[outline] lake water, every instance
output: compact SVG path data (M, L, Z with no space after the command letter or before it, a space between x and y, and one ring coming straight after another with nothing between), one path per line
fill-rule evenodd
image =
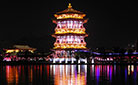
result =
M18 65L14 66L10 65L0 66L0 85L102 85L100 84L105 85L137 85L138 75L138 65L46 65L42 64L44 65Z

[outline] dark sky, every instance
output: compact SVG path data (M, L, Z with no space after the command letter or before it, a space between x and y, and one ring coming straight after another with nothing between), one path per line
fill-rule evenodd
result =
M37 0L38 1L31 0L33 1L25 0L17 0L19 1L9 0L10 1L5 0L4 2L0 2L0 14L1 12L0 21L0 48L8 47L14 44L27 44L40 50L44 50L47 51L54 46L53 45L55 39L50 35L54 33L54 29L56 26L52 21L54 13L61 11L67 8L69 2L71 2L74 9L81 11L87 14L86 18L90 18L89 19L88 23L85 24L86 30L86 32L90 35L86 38L87 46L88 48L103 47L113 47L117 46L121 47L125 47L130 43L134 43L138 37L138 25L137 27L138 19L138 12L137 14L138 7L138 3L134 2L130 2L126 0L121 2L121 1L116 2L108 1L103 1L105 0L94 2L96 1L86 0L52 0L48 1L48 0L41 1Z

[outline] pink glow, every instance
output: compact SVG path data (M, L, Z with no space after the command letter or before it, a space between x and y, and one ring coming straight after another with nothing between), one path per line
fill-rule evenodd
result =
M11 61L11 58L10 57L6 57L2 60L5 61Z
M61 48L59 49L72 48L86 48L86 43L84 39L86 36L85 29L83 25L83 23L84 25L83 20L65 20L61 21L57 21L57 27L55 29L55 34L59 34L55 36L56 38L56 42L54 44L55 48L54 46L54 49ZM61 34L67 34L67 35L59 35ZM85 34L83 35L77 35L78 34ZM69 36L68 33L69 33L70 33ZM75 35L73 35L74 33Z

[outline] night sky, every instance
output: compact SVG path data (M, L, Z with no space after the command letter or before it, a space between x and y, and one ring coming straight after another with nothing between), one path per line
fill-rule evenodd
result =
M137 27L138 19L138 12L137 14L138 7L137 3L133 2L130 2L126 0L121 2L120 1L116 2L108 1L103 1L105 0L94 2L96 1L86 0L48 0L41 1L37 0L38 1L31 0L33 1L23 0L24 1L18 0L19 1L9 0L10 1L5 0L4 2L0 2L0 14L1 12L0 21L0 48L6 48L15 44L27 44L31 46L31 47L38 48L38 50L44 51L48 52L53 46L55 39L50 35L54 33L54 30L56 26L56 24L52 23L52 19L54 19L54 14L67 8L69 2L71 2L74 9L84 12L87 16L85 17L89 19L89 21L84 25L86 28L86 32L90 35L86 38L87 46L88 48L105 47L125 47L130 43L134 43L138 37L138 25Z

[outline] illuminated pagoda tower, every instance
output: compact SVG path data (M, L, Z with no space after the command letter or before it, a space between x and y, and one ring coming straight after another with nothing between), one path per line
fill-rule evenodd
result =
M58 57L62 57L63 58L67 57L69 58L74 56L74 54L73 54L75 50L87 50L86 43L84 39L84 38L88 36L85 31L85 29L83 25L83 24L87 22L87 19L84 19L84 18L86 15L82 12L76 10L75 11L72 7L70 2L68 8L60 12L57 12L54 16L57 18L52 22L57 24L57 25L55 29L55 33L52 36L56 38L56 42L54 44L54 48L53 48L55 52L55 53Z

